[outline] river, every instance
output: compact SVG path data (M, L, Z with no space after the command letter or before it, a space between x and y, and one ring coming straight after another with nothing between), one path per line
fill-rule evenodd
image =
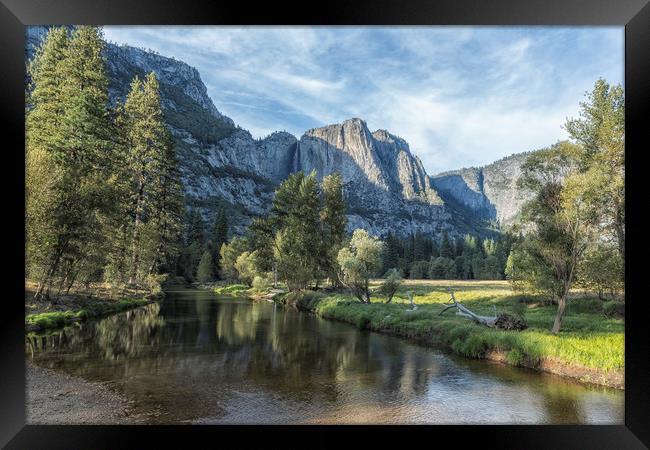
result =
M164 301L101 319L77 324L52 335L27 339L27 356L34 364L93 381L102 381L134 402L135 409L151 413L148 422L165 424L180 423L218 424L233 423L272 424L323 423L540 424L622 424L624 420L624 391L582 384L556 376L507 366L497 363L464 359L394 337L357 329L351 325L329 321L271 303L216 296L208 291L184 289L168 292Z

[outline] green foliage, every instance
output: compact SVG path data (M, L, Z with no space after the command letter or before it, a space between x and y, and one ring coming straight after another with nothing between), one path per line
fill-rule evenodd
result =
M129 282L158 291L155 275L170 271L176 257L182 204L182 192L173 142L163 120L158 83L153 74L147 75L145 81L134 80L125 104L110 108L102 31L98 27L78 26L70 34L65 27L51 29L29 66L31 84L27 94L26 205L27 212L26 241L26 270L29 277L40 282L35 297L57 297L76 282L85 284L103 279L115 284Z
M254 279L256 275L255 265L254 263L255 259L254 252L252 253L247 251L243 251L237 258L235 262L234 267L237 272L239 281L240 281L251 287Z
M222 244L220 251L220 260L221 270L220 275L222 279L233 281L239 279L239 274L236 267L236 263L239 256L248 250L248 245L245 239L237 237L234 237L229 244Z
M624 288L623 271L623 262L620 257L620 252L614 247L610 245L600 244L594 244L586 251L584 256L579 263L578 270L577 284L585 288L597 292L600 299L604 299L607 292L613 297Z
M113 129L109 114L106 71L102 56L103 42L100 29L94 27L80 26L69 37L66 28L52 28L28 67L31 83L27 96L26 139L26 271L31 277L40 281L36 296L50 297L53 285L59 287L55 297L64 289L68 289L76 278L96 278L104 264L111 213L110 199L114 197L115 183L111 175L115 154L111 137Z
M275 262L274 255L274 233L271 222L268 218L254 218L248 228L246 234L251 248L255 249L255 255L254 262L257 272L261 273L273 271Z
M289 290L297 290L306 288L313 278L319 278L322 272L322 251L323 247L320 229L320 201L318 185L315 171L306 177L302 172L291 174L279 187L272 205L271 226L275 230L274 245L274 258L277 263L278 277L285 281Z
M213 259L211 254L207 251L205 251L202 256L197 269L197 277L198 281L204 283L209 281L213 279L214 270L213 265Z
M263 292L268 291L271 287L273 282L270 274L264 274L262 275L257 275L253 278L252 285L253 289L259 292Z
M400 252L400 245L399 240L396 236L389 232L387 236L384 241L384 253L382 257L383 261L383 269L382 269L385 273L390 270L398 267Z
M619 253L621 262L625 260L625 154L624 91L621 85L612 86L602 79L595 81L593 91L586 93L586 101L580 103L580 118L567 120L565 127L572 139L584 149L580 163L580 172L567 182L572 197L582 198L582 216L589 221L603 234L612 238Z
M429 277L429 263L426 261L414 261L411 265L409 269L409 279L424 279Z
M378 293L387 297L386 303L390 303L394 295L402 284L402 277L397 269L390 269L387 273L384 280L378 289Z
M228 242L228 223L225 208L221 207L218 212L215 219L211 236L208 247L208 250L212 258L213 274L216 278L218 275L220 267L219 254L222 245Z
M454 248L449 238L448 234L445 230L443 233L442 240L440 248L440 255L441 257L450 258L454 257Z
M506 262L512 246L516 240L510 233L505 233L497 239L482 239L476 236L468 235L451 240L447 234L446 240L443 232L441 239L418 232L410 236L400 238L389 232L384 240L383 273L392 268L399 268L411 279L504 279ZM444 246L444 253L452 256L442 257L439 250ZM450 260L455 264L455 269L451 268Z
M456 278L457 270L456 262L453 259L446 257L441 256L437 258L432 258L426 268L429 278L434 279L451 279Z
M602 308L603 314L607 317L623 317L625 314L625 303L623 302L617 301L608 301L602 304Z
M578 263L581 259L590 240L590 228L581 214L582 199L574 197L569 201L564 190L566 179L576 172L582 150L578 147L567 142L560 142L550 148L541 150L530 155L522 166L522 174L519 180L520 187L531 190L535 197L524 205L521 220L531 228L524 241L517 247L524 256L525 265L519 264L518 276L535 289L545 293L558 302L558 310L552 330L557 333L560 329L568 294L576 275Z
M369 280L381 267L381 258L383 247L382 242L376 238L371 236L364 229L356 229L353 233L352 237L348 246L343 248L339 251L337 259L338 263L341 268L341 280L347 287L351 289L356 297L362 302L369 303L370 299Z
M346 236L345 232L347 221L345 209L346 209L342 188L342 179L339 173L335 173L324 177L321 184L323 196L323 205L320 212L320 216L322 232L321 237L321 247L319 253L319 268L335 285L338 284L337 268L337 257L339 250L343 247Z
M243 294L249 290L249 286L241 284L235 284L231 285L215 288L215 293L219 295L232 295L237 296Z

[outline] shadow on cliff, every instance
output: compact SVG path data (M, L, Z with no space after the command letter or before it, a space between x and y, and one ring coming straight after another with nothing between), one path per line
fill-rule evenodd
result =
M451 174L438 177L432 180L432 184L443 200L451 206L466 213L471 215L476 218L489 221L497 219L497 215L496 206L481 192L477 192L470 188L462 176L455 174ZM465 201L458 199L461 195Z

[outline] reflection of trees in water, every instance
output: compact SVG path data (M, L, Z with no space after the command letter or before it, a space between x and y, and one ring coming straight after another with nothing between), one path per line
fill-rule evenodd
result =
M207 375L223 381L247 380L280 391L302 391L305 396L324 395L327 400L334 401L340 393L337 383L358 383L359 387L379 389L383 394L425 388L428 372L422 369L431 365L430 359L403 351L401 342L372 333L358 331L351 326L325 321L275 305L244 302L218 301L202 296L178 298L172 294L160 305L154 304L96 321L85 322L79 329L67 328L56 337L48 337L50 346L46 351L50 356L54 353L66 354L66 361L75 360L78 364L77 372L83 372L83 359L126 360L129 373L146 372L152 367L168 373L183 369L200 376Z
M42 336L27 337L27 345L38 352L73 354L75 359L90 355L108 360L113 360L123 357L133 357L148 351L142 344L156 345L157 332L164 324L164 320L159 314L160 307L156 303L113 315L96 321L91 321L72 327L67 327L55 333Z
M254 385L287 398L318 404L353 400L359 405L409 398L424 398L432 385L444 386L445 380L463 378L462 383L482 382L481 391L489 385L491 395L514 393L535 401L545 412L548 422L579 422L582 418L579 409L580 387L554 382L524 371L485 363L442 357L426 349L375 333L361 332L348 325L324 320L275 305L244 301L216 300L208 294L177 296L171 293L161 305L153 304L96 321L90 321L45 338L31 338L27 343L28 353L33 348L36 360L41 352L49 364L64 366L69 371L98 378L124 377L135 396L173 392L172 397L218 402L225 394L218 386ZM494 400L503 406L504 400L498 398Z

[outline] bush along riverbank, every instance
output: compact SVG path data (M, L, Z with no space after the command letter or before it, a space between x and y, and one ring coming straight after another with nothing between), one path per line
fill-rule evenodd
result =
M624 322L620 314L612 313L610 304L591 298L576 298L569 302L562 331L556 334L549 332L557 306L544 304L539 298L514 295L505 282L417 281L406 282L389 305L380 297L375 297L372 304L363 304L347 293L304 291L275 294L274 301L313 313L323 318L349 323L362 330L370 330L406 338L437 347L464 357L494 360L507 364L552 373L586 382L620 389L624 389ZM449 299L448 287L454 289L457 300L476 313L491 316L495 312L512 314L523 318L529 328L522 331L509 331L486 327L455 315L453 310L440 314ZM254 298L266 298L268 293L247 291L241 287L232 287L221 288L221 294L248 295ZM417 309L412 310L407 295L408 290L412 293Z

